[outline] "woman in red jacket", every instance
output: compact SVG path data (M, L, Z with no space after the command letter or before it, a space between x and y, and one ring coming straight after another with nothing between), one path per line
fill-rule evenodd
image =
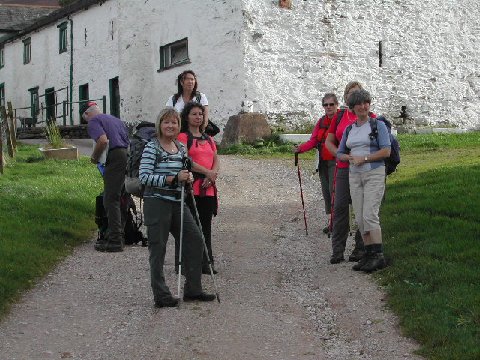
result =
M319 160L317 170L319 174L325 207L325 211L328 216L331 212L331 197L333 189L333 182L335 167L335 159L328 150L325 145L325 141L328 134L328 129L332 120L338 109L338 100L335 94L331 93L326 93L322 99L322 105L325 110L325 114L318 121L314 128L310 139L306 142L295 147L293 152L300 153L308 151L316 147L319 152ZM328 233L329 229L328 224L323 230L324 233Z

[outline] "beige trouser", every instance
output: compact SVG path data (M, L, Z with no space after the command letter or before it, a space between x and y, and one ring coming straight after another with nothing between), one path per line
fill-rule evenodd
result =
M354 173L350 172L349 177L350 191L357 224L366 244L371 243L381 243L381 229L379 219L379 211L385 188L385 169L382 165L381 167L362 173Z

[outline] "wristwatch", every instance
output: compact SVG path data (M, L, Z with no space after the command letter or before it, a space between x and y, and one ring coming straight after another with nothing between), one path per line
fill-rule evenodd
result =
M369 161L368 160L368 156L365 156L364 159L365 162Z

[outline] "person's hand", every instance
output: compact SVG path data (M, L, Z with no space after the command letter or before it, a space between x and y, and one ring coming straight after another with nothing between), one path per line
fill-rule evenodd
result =
M191 183L193 180L193 175L187 170L180 170L177 175L178 182L186 182Z
M215 183L213 182L209 179L208 178L204 178L201 186L203 188L207 188L213 185Z
M218 175L218 172L213 170L209 170L208 172L207 170L206 179L208 179L209 180L211 184L215 183Z
M292 149L293 152L295 153L299 153L299 148L297 144L295 144Z
M349 159L350 164L357 166L363 165L365 162L365 161L364 157L360 156L350 156L350 161Z

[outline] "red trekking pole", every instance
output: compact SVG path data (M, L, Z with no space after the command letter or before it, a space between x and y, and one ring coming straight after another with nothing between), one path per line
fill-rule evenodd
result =
M300 167L298 161L298 153L295 153L295 165L297 168L297 172L299 181L300 189L301 200L303 209L304 219L306 235L308 236L307 222L304 201L303 193L301 176Z

